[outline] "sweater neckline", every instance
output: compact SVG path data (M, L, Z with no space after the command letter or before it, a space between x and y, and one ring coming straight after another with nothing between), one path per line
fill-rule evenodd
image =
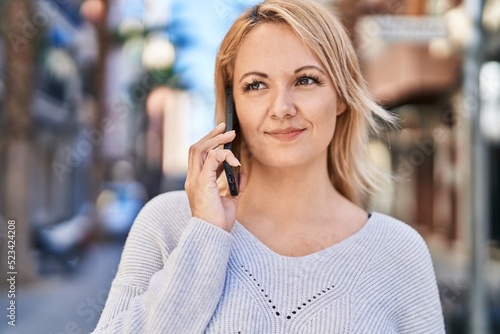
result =
M352 235L336 243L318 251L302 256L288 256L279 254L271 249L257 238L238 221L236 220L234 225L236 232L241 234L243 238L249 241L264 252L279 259L297 261L314 259L319 257L323 257L329 253L347 247L366 235L375 221L378 213L374 212L370 212L370 216L365 223L362 228Z

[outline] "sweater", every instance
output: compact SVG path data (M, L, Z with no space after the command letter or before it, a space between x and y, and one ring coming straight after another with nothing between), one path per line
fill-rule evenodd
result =
M276 253L266 246L237 221L230 233L212 224L192 216L185 191L176 191L159 195L147 203L136 219L127 238L116 276L113 281L106 303L94 333L204 334L264 334L379 333L436 334L445 333L442 311L432 261L427 247L421 236L410 226L384 214L373 212L363 227L353 235L320 251L300 257L288 257Z

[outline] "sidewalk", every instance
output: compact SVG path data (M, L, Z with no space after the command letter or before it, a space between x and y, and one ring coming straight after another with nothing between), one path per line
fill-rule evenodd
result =
M110 284L115 275L123 245L117 244L93 245L75 276L67 278L52 278L42 279L37 283L25 287L19 286L16 295L16 327L9 326L4 315L0 325L0 333L5 334L64 334L69 333L80 334L89 333L95 328L109 291ZM6 310L6 291L0 290L0 310Z

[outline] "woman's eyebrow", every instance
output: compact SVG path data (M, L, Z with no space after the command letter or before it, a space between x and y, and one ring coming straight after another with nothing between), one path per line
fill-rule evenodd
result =
M294 73L296 74L304 70L310 69L314 69L320 72L325 75L326 75L324 71L320 68L318 66L312 65L305 65L295 70ZM265 78L268 78L268 75L262 72L254 71L250 71L252 72L248 72L242 75L239 81L241 83L242 80L243 82L243 79L249 76L254 75Z
M252 71L253 72L248 72L242 75L239 82L241 83L242 80L246 77L251 76L249 75L254 75L259 76L264 78L268 78L268 75L264 73L260 72Z
M319 71L323 74L326 75L324 71L320 68L316 66L312 65L305 65L307 66L303 66L295 70L294 73L296 74L304 70L311 69L315 69Z

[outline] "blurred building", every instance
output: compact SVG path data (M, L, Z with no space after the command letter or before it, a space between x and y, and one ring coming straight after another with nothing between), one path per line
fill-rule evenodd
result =
M96 111L89 108L89 73L94 65L98 49L94 28L80 16L80 1L34 1L31 13L25 17L22 36L5 34L10 39L4 43L32 43L36 49L35 70L32 74L34 92L29 103L29 149L30 161L26 193L30 195L23 200L29 209L22 223L30 233L32 244L43 252L47 252L64 262L72 247L80 247L88 237L92 228L92 196L90 187L92 176L91 166L93 146L88 137L92 127L92 113ZM3 128L7 125L1 105L4 81L2 77L4 60L0 55L0 120ZM55 251L53 239L47 236L57 232L59 241L69 246L63 250ZM5 158L3 147L0 159L0 171L5 180L13 176L4 174ZM2 145L6 143L6 138L1 136L0 141ZM4 187L1 195L7 196Z
M398 115L401 119L402 132L389 132L385 144L390 150L390 168L395 175L395 181L384 196L391 198L382 208L415 227L425 235L438 235L452 244L463 244L467 242L470 210L470 174L469 165L471 148L469 134L470 120L464 109L464 97L462 91L462 57L465 44L470 33L466 13L461 1L373 0L360 0L355 2L341 1L334 5L336 10L345 14L347 24L359 51L364 74L372 93L378 102ZM492 202L491 239L499 241L498 228L500 221L494 203L498 203L498 154L492 154L491 185ZM483 89L491 90L495 83L491 82ZM498 54L498 46L496 52L490 51L490 58ZM488 41L499 41L493 35ZM499 14L492 21L499 22ZM493 143L490 149L495 152Z

